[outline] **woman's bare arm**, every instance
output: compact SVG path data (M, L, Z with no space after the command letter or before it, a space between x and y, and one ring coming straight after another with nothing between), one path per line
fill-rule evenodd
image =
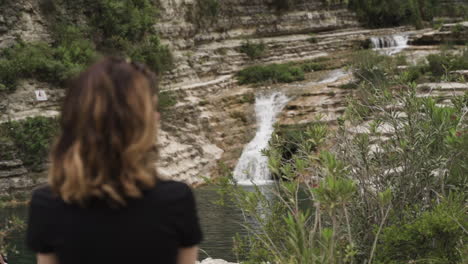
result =
M37 254L37 264L59 264L58 260L55 254Z
M197 261L198 251L198 246L193 246L195 247L185 248L180 248L178 254L177 264L193 264Z

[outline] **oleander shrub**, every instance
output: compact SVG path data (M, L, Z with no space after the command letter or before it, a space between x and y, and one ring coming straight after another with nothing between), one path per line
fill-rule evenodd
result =
M296 81L304 80L304 71L300 67L289 64L271 64L267 65L261 65L251 66L244 69L237 73L237 77L240 84L256 84L268 82L275 83L288 83Z
M287 177L291 170L295 171L298 167L310 165L309 157L315 154L319 148L324 145L329 131L326 125L317 122L312 124L276 127L269 144L269 148L263 152L268 158L269 168L272 173L274 178L279 179Z
M424 261L424 263L439 263L454 264L461 263L464 243L468 242L468 234L466 231L468 227L468 220L467 209L463 199L457 199L453 200L447 200L439 204L433 209L416 216L407 215L403 225L399 224L391 225L383 229L380 243L377 249L377 257L378 263L386 263L390 264L405 263L410 263L417 260Z

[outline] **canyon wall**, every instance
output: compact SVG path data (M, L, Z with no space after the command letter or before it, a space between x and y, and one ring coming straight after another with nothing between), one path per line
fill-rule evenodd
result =
M238 84L234 76L236 72L250 65L271 63L301 61L342 54L361 46L370 36L395 34L410 28L400 28L373 30L360 28L355 15L343 6L328 6L321 0L303 1L288 9L278 9L272 0L220 0L215 15L207 14L202 5L204 0L159 0L159 22L153 26L159 33L163 42L169 46L173 54L175 67L162 78L161 85L163 91L169 91L177 103L162 113L162 129L158 142L161 148L161 155L158 167L163 176L193 184L203 183L202 177L215 176L224 163L228 169L234 166L244 146L253 136L255 129L253 105L257 91L279 87L258 87ZM51 42L48 19L40 7L49 0L0 0L0 49L8 47L19 41L33 42L38 41ZM21 80L14 92L0 92L0 123L35 116L57 117L64 88L31 79ZM323 92L319 87L317 92L293 100L281 117L281 124L310 122L317 112L331 116L329 121L334 121L342 109L341 105L344 97L337 89ZM0 141L1 149L9 150L10 155L0 155L0 192L26 189L45 181L47 163L40 170L33 173L15 153L17 151L12 143ZM239 50L247 40L253 43L264 43L266 50L264 55L253 60ZM38 102L35 97L34 90L44 90L48 96L48 101Z

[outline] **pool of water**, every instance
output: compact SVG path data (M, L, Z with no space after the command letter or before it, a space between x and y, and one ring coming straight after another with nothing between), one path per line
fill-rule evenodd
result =
M235 257L232 252L233 236L237 233L244 234L241 224L242 220L242 215L240 210L229 204L222 206L215 204L219 198L215 188L210 186L196 189L195 192L200 220L204 235L204 240L200 246L202 250L200 253L200 260L207 257L220 258L230 261L236 261ZM9 264L34 264L34 254L26 249L24 242L25 233L22 231L14 234L8 242L13 245L19 254L10 254L9 259ZM16 216L25 220L27 219L27 207L21 207L0 209L0 222L4 222L7 219Z

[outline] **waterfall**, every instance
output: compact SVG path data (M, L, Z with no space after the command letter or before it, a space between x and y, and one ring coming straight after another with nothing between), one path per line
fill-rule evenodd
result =
M272 179L268 167L268 158L262 155L262 150L267 148L273 132L277 114L283 109L289 100L289 98L283 94L278 92L276 92L270 95L260 95L256 97L255 107L257 127L257 131L253 140L245 147L241 156L234 170L234 178L238 184L245 185L268 183Z
M373 37L372 36L370 40L374 49L388 55L392 55L400 52L407 47L408 47L408 36L402 35L390 35L392 36L387 36Z

